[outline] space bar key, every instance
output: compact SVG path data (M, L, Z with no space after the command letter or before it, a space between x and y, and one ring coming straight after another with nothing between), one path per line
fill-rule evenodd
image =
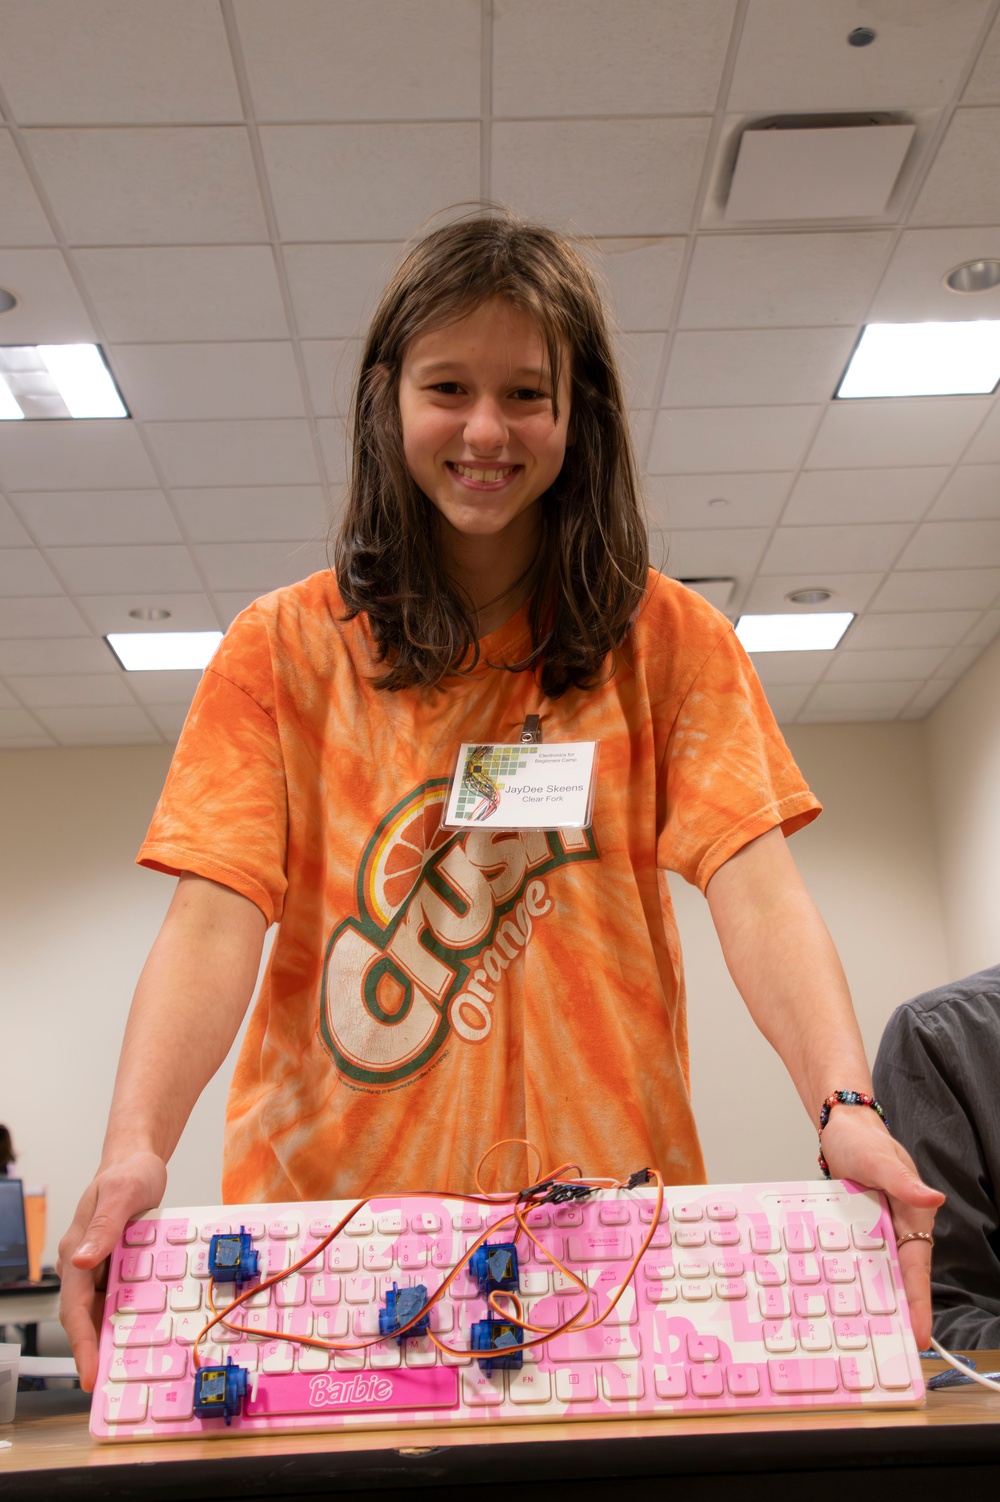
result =
M772 1359L768 1361L768 1375L773 1392L777 1395L813 1393L831 1393L837 1391L840 1385L837 1364L833 1358L812 1359Z

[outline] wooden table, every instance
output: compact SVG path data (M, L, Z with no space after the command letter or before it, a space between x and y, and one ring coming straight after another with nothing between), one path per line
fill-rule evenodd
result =
M561 1502L590 1497L665 1502L665 1480L682 1480L685 1502L800 1502L829 1497L849 1486L852 1496L906 1497L906 1502L936 1502L974 1486L983 1497L995 1494L1000 1475L1000 1396L973 1385L929 1394L924 1409L907 1411L525 1425L390 1433L383 1431L99 1445L87 1433L89 1398L76 1391L21 1393L15 1425L0 1428L12 1448L0 1450L0 1494L5 1502L69 1495L84 1502L121 1497L191 1502L201 1499L302 1498L318 1496L395 1498L433 1488L449 1498L516 1494ZM1000 1370L1000 1353L974 1352L979 1371ZM924 1362L928 1376L944 1363Z

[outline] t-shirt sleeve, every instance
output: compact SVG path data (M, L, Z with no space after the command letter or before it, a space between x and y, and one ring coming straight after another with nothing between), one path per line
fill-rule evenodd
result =
M280 919L286 887L287 809L286 780L279 733L273 710L273 680L267 632L251 610L236 621L203 676L177 746L159 802L136 862L174 875L186 870L223 884L247 897L260 908L269 924Z
M660 797L663 810L657 856L659 867L675 871L703 891L718 868L749 841L779 825L786 836L815 819L822 807L808 788L778 728L752 664L731 629L723 634L695 675L672 725L660 771Z

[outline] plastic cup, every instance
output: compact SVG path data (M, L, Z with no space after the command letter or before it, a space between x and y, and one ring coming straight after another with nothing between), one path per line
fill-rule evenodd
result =
M0 1426L14 1422L17 1391L20 1354L20 1345L12 1343L0 1343Z

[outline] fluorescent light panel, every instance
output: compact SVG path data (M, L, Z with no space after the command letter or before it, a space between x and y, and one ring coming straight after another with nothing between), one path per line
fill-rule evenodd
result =
M203 669L208 663L222 638L221 631L204 631L200 632L163 632L109 633L105 639L125 671L161 671L183 669Z
M0 346L0 420L35 419L54 420L72 418L125 418L129 416L99 347L92 344Z
M835 396L842 399L991 393L1000 379L1000 320L977 320L973 321L876 324L866 325Z
M743 615L737 620L736 635L747 652L802 651L829 650L837 646L854 617L853 612L812 612L769 615Z

